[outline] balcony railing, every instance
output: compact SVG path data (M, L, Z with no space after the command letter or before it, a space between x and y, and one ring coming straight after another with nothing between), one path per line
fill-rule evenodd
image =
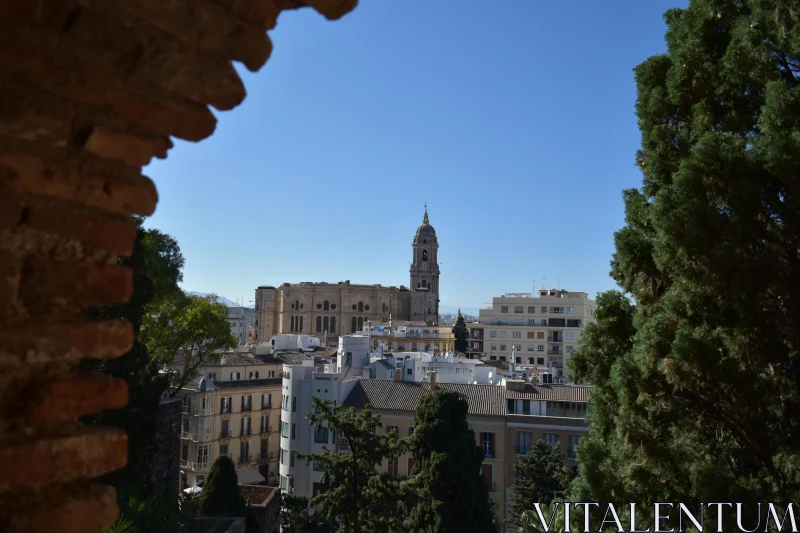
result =
M252 461L252 456L248 455L246 456L240 456L238 462L239 465L250 464Z
M195 462L184 459L180 459L180 467L188 469L194 471L204 471L209 469L209 462Z
M262 425L260 428L260 433L265 434L274 432L271 426L266 426Z
M252 404L242 404L241 410L243 411L241 412L247 412L252 411Z
M338 447L339 451L349 451L349 444L347 440L342 438L340 438L338 442Z
M547 338L547 342L554 343L560 343L564 342L564 337L562 336L558 336L548 335Z
M194 433L190 431L182 431L181 434L181 438L183 439L187 439L194 440Z
M182 411L180 411L184 414L191 414L191 409L190 405L186 404L183 404L182 407Z
M245 428L247 429L242 429L240 433L240 436L249 436L253 433L252 432L251 428Z
M272 403L270 402L262 402L261 407L262 410L267 410L272 409Z
M194 410L194 416L208 416L213 414L213 406L209 405L205 407L195 407Z
M229 429L228 431L222 431L221 430L219 439L230 439L232 435L232 433Z

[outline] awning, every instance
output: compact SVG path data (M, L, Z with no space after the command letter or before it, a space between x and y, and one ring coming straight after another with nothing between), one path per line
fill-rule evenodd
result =
M258 466L254 466L245 468L235 469L238 477L238 483L257 483L264 482L265 480L264 476L261 475L259 471Z

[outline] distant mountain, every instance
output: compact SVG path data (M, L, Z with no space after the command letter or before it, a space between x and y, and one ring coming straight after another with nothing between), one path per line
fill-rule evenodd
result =
M220 295L217 295L218 300L222 303L229 307L241 307L252 308L252 305L245 305L239 306L236 302L229 299ZM186 291L190 294L203 297L209 296L212 293L206 293L195 291Z

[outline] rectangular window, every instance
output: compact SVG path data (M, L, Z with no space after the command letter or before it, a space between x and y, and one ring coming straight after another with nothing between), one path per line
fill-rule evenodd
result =
M262 395L262 408L265 409L270 409L271 407L271 395L270 393L266 393Z
M505 331L500 331L500 333L499 337L502 338L507 338L507 332Z
M535 314L535 306L528 306L527 309L528 314Z
M482 432L481 434L482 444L485 458L494 458L494 433L490 432Z
M505 344L501 344L500 346L500 350L503 351L507 349L506 345Z
M540 310L542 314L546 314L547 312L547 306L541 306Z
M388 474L394 477L399 477L400 473L399 472L399 459L400 458L396 457L388 462Z
M514 312L515 314L519 314L523 313L523 306L515 306L514 308Z
M527 351L535 351L535 345L528 345L527 347Z
M520 344L516 344L512 346L514 347L514 349L519 351L522 350L522 345ZM518 360L517 362L519 362Z
M544 332L537 332L537 339L545 339Z
M509 306L501 306L501 313L508 313L509 308L507 307Z
M322 427L314 431L314 442L316 443L327 444L329 439L328 432L328 427Z
M518 432L518 445L517 454L522 455L526 455L530 452L531 438L531 432L526 431Z
M295 456L293 452L289 452L290 454L289 461L290 459L290 467L294 467L295 465Z
M297 408L297 397L293 397L292 400L292 412L296 412Z
M287 438L289 437L289 423L287 422L281 422L281 436Z
M544 358L537 358L537 364L540 365L544 365L545 363L545 362Z
M269 431L269 416L267 415L262 415L261 418L260 425L261 433L268 433Z
M291 438L292 440L296 440L296 425L297 424L293 423L291 425Z
M221 399L221 413L230 413L231 411L231 397L225 397Z
M519 331L515 331L513 332L512 333L512 337L515 338L521 338L521 332Z
M409 426L408 431L408 436L410 437L412 436L414 432L414 428L413 426Z
M544 345L538 345L537 347L537 351L542 352L543 352L545 348Z
M570 341L573 340L574 340L574 333L572 332L566 332L565 335L565 339Z
M496 338L497 336L497 331L493 331L495 330L491 331L490 332L490 337L492 337Z
M392 432L393 430L398 436L400 435L399 426L393 425L390 425L386 426L386 433L388 434Z
M535 326L536 322L535 319L528 319L528 325L531 326Z
M576 459L576 450L579 444L581 439L581 435L570 435L569 456L570 459Z
M322 472L324 471L314 460L313 466L313 470L316 472Z
M575 314L575 312L574 307L568 307L567 310L567 314Z
M220 455L228 455L228 445L220 445Z
M491 350L497 350L497 345L495 344L491 344L490 347Z
M530 339L534 339L535 337L535 332L527 332L527 338Z
M412 368L408 368L407 371L407 375L413 375L413 370Z
M547 320L546 319L542 319L541 322L541 326L545 326L546 328L547 324Z
M287 465L287 450L281 448L280 451L280 464L285 465Z
M570 345L569 344L566 348L566 353L570 354L573 350L574 346Z
M543 433L542 439L546 443L552 448L554 448L558 446L558 438L556 434L552 433Z

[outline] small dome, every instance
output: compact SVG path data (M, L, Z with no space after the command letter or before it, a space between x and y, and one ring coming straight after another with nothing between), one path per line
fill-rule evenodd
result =
M197 388L197 390L201 392L206 392L207 390L207 386L206 379L204 376L199 382Z
M437 244L437 239L435 230L431 224L430 226L427 210L426 209L422 224L417 228L413 243L416 244Z

